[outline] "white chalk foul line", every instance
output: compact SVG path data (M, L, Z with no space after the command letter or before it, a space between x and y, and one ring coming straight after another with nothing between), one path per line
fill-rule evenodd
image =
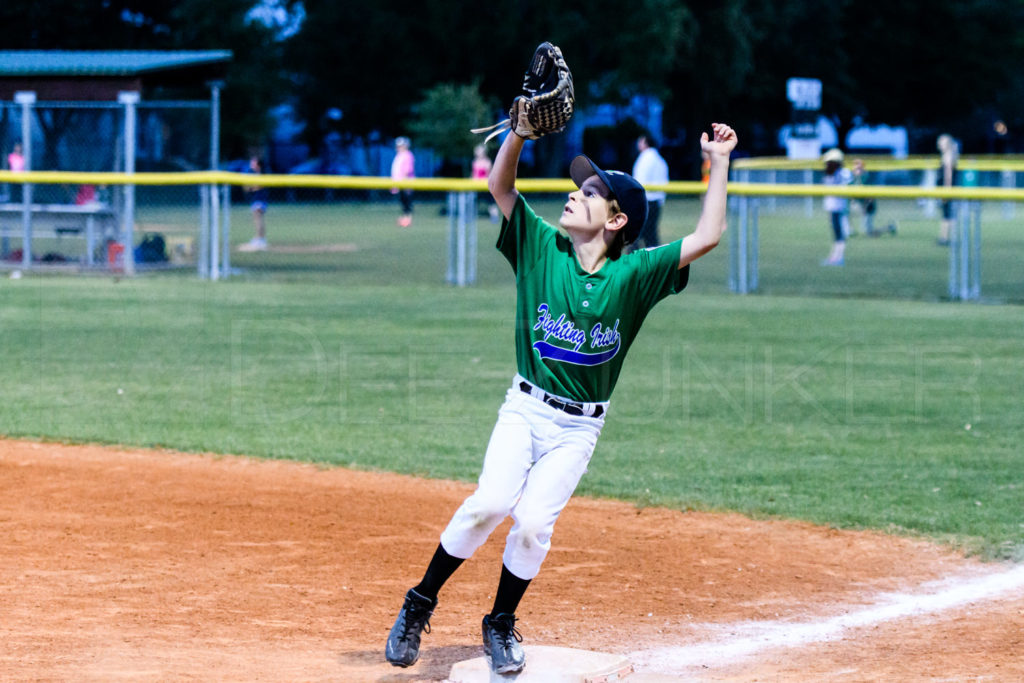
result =
M655 648L637 651L628 655L636 670L655 673L679 673L686 668L729 664L768 649L797 647L838 639L849 630L908 617L932 614L980 601L993 599L1007 593L1024 588L1024 565L1009 570L980 576L960 577L925 584L919 593L881 594L873 605L837 616L815 621L797 622L769 621L707 626L713 630L729 630L729 637L684 646Z

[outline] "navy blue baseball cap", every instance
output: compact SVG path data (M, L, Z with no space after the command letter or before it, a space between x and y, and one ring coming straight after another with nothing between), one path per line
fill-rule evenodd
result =
M595 175L608 187L614 199L616 199L622 212L627 216L627 225L623 228L625 244L630 244L639 236L647 217L648 208L645 190L631 175L618 171L604 171L583 154L573 160L570 167L570 176L578 188L589 178Z

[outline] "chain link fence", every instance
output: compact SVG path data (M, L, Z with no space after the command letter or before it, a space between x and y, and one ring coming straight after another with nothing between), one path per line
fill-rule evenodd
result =
M440 284L506 287L511 283L509 266L493 247L501 222L483 183L460 179L422 178L401 185L413 191L412 225L400 225L403 209L390 179L377 176L248 175L199 171L209 167L210 118L208 104L140 103L136 111L134 177L96 175L125 172L124 106L36 106L33 112L31 169L60 173L89 172L88 183L74 175L50 177L30 185L0 176L0 268L114 272L124 268L124 251L131 248L139 272L173 272L213 279L294 281L339 280L361 286L426 286ZM721 246L693 265L690 288L694 291L756 295L863 297L1024 303L1024 234L1019 219L1021 160L962 158L957 197L936 187L938 158L900 161L867 160L868 179L863 186L835 189L823 188L820 164L803 168L767 167L771 160L736 160L731 176L730 228ZM659 232L663 244L683 237L694 229L701 206L700 183L670 183ZM843 267L822 266L834 238L822 198L827 192L849 196L849 231ZM522 180L520 187L538 213L556 225L572 183L566 180ZM6 103L0 107L0 140L6 157L22 137L22 107ZM956 226L951 246L937 245L944 200L953 200ZM31 192L32 261L23 259L25 205L20 192ZM132 192L132 243L124 240L126 193ZM267 244L252 244L262 229Z
M0 182L0 260L11 267L73 270L125 268L127 242L131 242L132 265L145 269L195 268L203 199L197 187L170 185L131 185L79 180L70 175L67 182L29 183ZM183 172L210 168L210 104L202 102L143 102L130 107L122 103L54 102L0 103L0 165L4 170L67 173ZM135 131L130 140L125 140L127 130Z

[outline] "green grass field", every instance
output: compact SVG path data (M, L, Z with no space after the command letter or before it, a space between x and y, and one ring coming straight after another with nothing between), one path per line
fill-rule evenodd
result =
M626 364L605 431L580 492L684 509L733 510L758 517L779 516L850 528L873 528L932 538L990 558L1024 559L1024 420L1021 409L1024 380L1024 280L1019 271L1024 235L994 207L985 225L983 294L996 305L945 303L947 252L934 245L935 226L913 206L883 203L879 216L900 215L897 237L851 239L845 269L820 268L831 239L822 216L807 218L795 207L761 215L761 294L737 297L726 292L726 244L696 264L689 289L655 308ZM436 203L419 202L413 229L398 229L394 204L272 205L267 217L271 245L352 244L355 252L232 254L238 274L220 283L201 282L187 271L125 279L28 274L20 280L0 279L0 433L18 437L164 447L291 459L465 480L475 479L494 417L514 369L512 272L492 245L498 226L480 221L479 285L461 289L445 285L444 221ZM663 236L676 238L692 227L696 201L676 199L667 207ZM140 222L167 226L185 220L183 210L142 208ZM231 214L235 243L251 235L248 213L241 206ZM537 200L541 214L556 217L562 200Z

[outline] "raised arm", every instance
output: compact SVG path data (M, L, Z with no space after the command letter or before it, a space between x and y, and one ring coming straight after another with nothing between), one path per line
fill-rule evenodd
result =
M695 231L683 239L678 267L682 268L717 246L727 226L727 189L730 154L737 144L737 137L732 128L725 124L712 123L714 138L710 140L706 131L701 138L701 149L710 155L710 175L701 213Z
M514 133L510 132L506 137L497 154L489 177L488 188L505 218L509 218L517 200L519 193L515 186L518 164L525 139Z

